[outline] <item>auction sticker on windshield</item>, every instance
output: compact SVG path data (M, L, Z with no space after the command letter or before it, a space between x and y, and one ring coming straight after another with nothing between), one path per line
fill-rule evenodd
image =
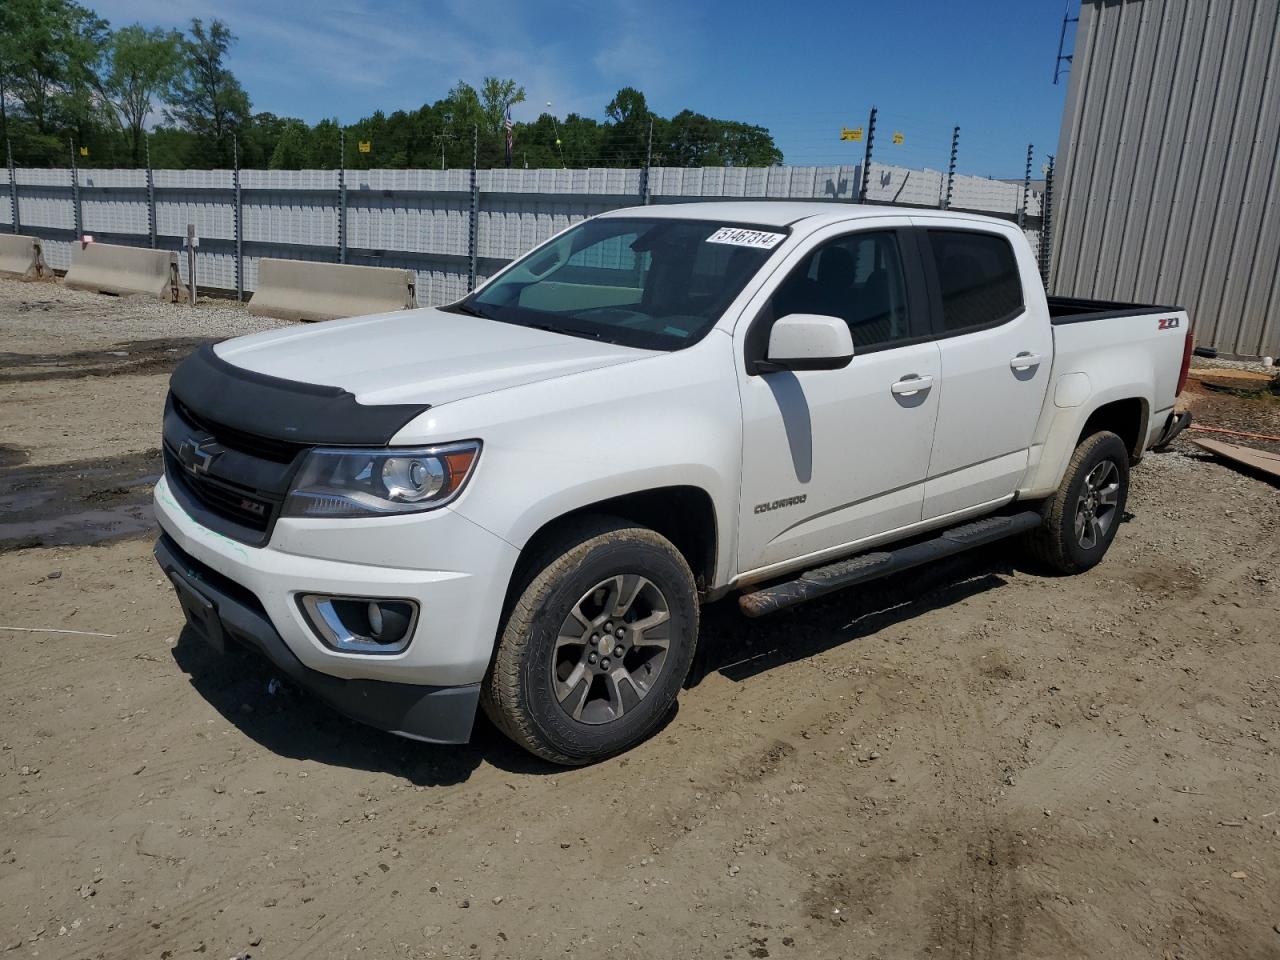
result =
M707 238L707 242L727 244L766 249L771 249L786 238L784 234L732 227L722 227Z

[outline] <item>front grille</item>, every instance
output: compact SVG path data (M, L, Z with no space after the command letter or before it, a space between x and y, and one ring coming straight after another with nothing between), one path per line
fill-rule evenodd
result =
M166 473L177 498L198 522L228 537L256 546L267 542L287 496L292 478L308 446L254 435L227 428L187 408L171 395L164 417L164 454Z
M177 482L193 498L209 510L240 526L264 535L274 520L282 499L264 496L261 492L226 481L196 474L183 468L173 453L166 446L165 453L166 472L171 483Z
M260 458L283 464L292 463L299 451L307 449L307 445L250 434L226 426L196 414L174 397L173 408L192 429L204 431L214 436L223 446Z

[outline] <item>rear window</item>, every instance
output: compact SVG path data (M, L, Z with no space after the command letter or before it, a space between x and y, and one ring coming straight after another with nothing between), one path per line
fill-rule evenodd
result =
M993 234L968 231L930 230L929 235L942 301L944 327L947 334L996 325L1011 319L1023 310L1022 286L1013 249L1005 237Z

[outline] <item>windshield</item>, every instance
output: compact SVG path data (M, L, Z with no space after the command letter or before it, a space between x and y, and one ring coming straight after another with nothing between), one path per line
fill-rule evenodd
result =
M455 306L454 310L495 320L636 347L665 350L681 349L701 339L787 234L782 229L693 220L636 217L587 220L529 255L501 276Z

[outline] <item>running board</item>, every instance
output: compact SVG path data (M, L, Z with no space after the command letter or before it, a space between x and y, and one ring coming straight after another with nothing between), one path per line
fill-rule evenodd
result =
M805 572L795 579L741 595L738 603L745 616L759 617L833 592L1033 530L1042 524L1039 512L1025 511L1012 515L985 518L944 531L939 536L896 549L865 553Z

